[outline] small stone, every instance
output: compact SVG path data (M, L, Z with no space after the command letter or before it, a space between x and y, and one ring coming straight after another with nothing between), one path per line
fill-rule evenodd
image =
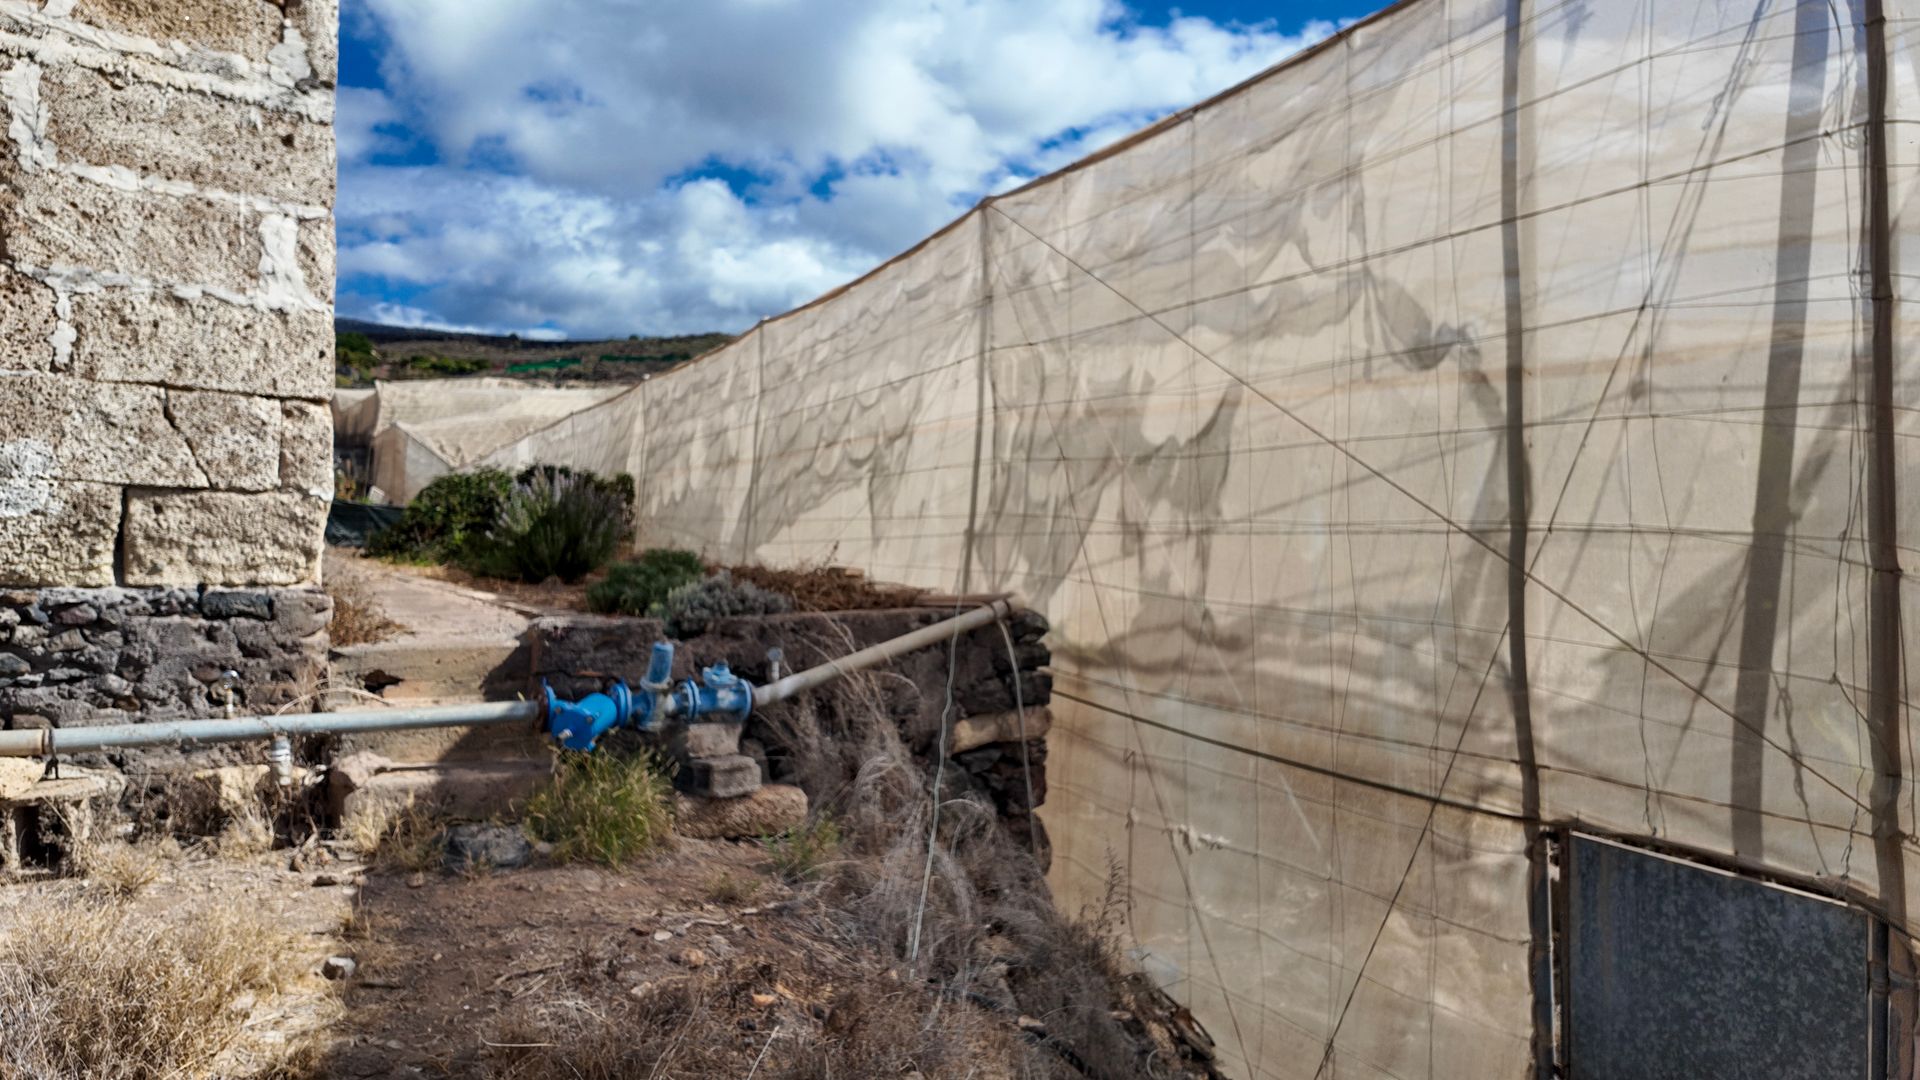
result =
M12 678L27 674L31 671L31 666L24 658L8 653L0 653L0 677Z
M775 994L755 992L751 994L752 1003L758 1007L765 1008L770 1007L776 1004L778 1000Z
M673 936L670 930L663 929L655 931L652 935L652 939L656 942L665 942L671 940Z
M338 981L351 978L357 968L357 964L352 958L344 956L329 957L324 963L321 972L326 979Z
M532 845L519 829L505 826L485 824L464 824L448 829L444 836L445 853L444 864L448 870L457 871L476 869L508 869L524 866L532 858Z
M334 887L353 884L352 875L333 873L320 873L313 878L311 884L315 887Z
M272 619L273 601L267 594L258 592L210 592L201 598L201 610L209 618L227 618L244 617L265 620Z
M48 640L49 635L44 627L33 625L20 625L14 629L11 635L11 639L14 644L24 647L37 646Z
M68 626L81 626L97 621L99 611L91 604L81 603L61 608L53 614L52 621L58 624Z
M60 633L53 636L47 647L49 651L60 652L70 652L81 651L87 647L83 633L75 628Z
M426 881L424 873L420 872L415 872L408 877L406 881L407 887L416 889L424 887Z
M707 954L699 948L690 947L681 951L673 957L675 962L690 969L699 969L707 964Z

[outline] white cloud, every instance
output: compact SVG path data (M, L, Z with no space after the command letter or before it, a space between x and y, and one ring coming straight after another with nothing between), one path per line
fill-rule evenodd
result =
M374 273L411 286L408 304L443 321L517 328L550 322L581 334L735 328L808 299L907 247L986 193L1066 162L1166 112L1214 93L1332 31L1316 24L1296 35L1180 17L1165 27L1140 27L1108 0L552 0L366 0L389 48L385 73L392 97L368 90L342 96L342 276ZM396 119L429 142L442 165L402 168L365 164L370 154L390 152ZM677 180L715 161L756 180L742 199L717 179ZM343 289L343 312L371 303Z

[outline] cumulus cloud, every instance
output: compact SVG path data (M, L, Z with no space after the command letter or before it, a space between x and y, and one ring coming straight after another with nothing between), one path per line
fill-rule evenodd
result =
M385 89L342 92L341 310L354 315L397 302L419 320L514 329L555 326L580 335L738 329L854 277L956 216L979 197L1069 161L1167 112L1218 91L1333 31L1331 26L1224 25L1191 16L1144 27L1112 0L573 0L366 0L364 29L383 42ZM430 163L391 164L406 146L405 132L431 148Z

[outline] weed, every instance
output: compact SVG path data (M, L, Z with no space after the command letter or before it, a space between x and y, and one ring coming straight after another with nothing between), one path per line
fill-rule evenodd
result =
M589 589L587 596L590 609L596 612L644 616L652 614L674 590L698 581L706 570L699 555L684 550L661 548L647 551L634 561L616 564L609 569L607 578Z
M373 597L366 577L361 571L347 568L351 565L343 561L330 565L331 572L324 588L334 604L328 627L331 646L337 647L372 643L387 639L399 631L400 627L387 617Z
M248 802L229 809L227 820L213 843L215 852L223 858L246 859L271 851L276 844L276 831L272 820L258 803Z
M502 501L497 518L485 534L470 540L456 558L463 568L480 575L537 583L556 577L569 584L608 563L629 534L630 504L623 500L617 485L589 474L566 474L549 469L538 470L511 488Z
M672 797L669 769L648 751L626 756L604 749L595 753L563 753L552 784L532 798L525 817L532 834L554 845L554 857L563 861L583 859L613 865L629 862L671 843Z
M83 1076L100 1080L136 1080L212 1073L221 1054L242 1035L252 1009L236 1005L248 995L265 996L283 991L299 942L260 912L244 905L214 907L186 919L164 919L116 901L50 903L24 913L0 946L0 1077Z
M789 882L801 882L819 877L827 864L838 852L843 840L840 828L829 818L818 816L804 825L792 827L762 841L777 874Z
M762 892L763 882L750 877L736 876L730 871L724 871L709 880L706 886L706 897L709 902L725 906L735 906L749 904Z

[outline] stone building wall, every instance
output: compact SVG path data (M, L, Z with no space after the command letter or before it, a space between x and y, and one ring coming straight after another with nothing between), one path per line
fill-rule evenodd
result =
M293 643L253 636L245 646L203 611L207 590L243 587L302 616L266 625L307 626L325 598L316 591L326 506L330 495L336 0L0 0L0 588L11 590L0 620L0 718L12 722L27 692L75 720L81 710L138 707L138 698L41 641L32 612L136 612L121 625L77 627L82 633L124 638L148 619L175 620L162 633L166 647L124 640L118 650L196 654L187 667L231 667L244 673L267 661L276 681L308 676L324 661L324 630ZM205 702L183 700L168 711L202 711ZM64 685L53 674L90 670ZM104 590L97 604L74 590Z

